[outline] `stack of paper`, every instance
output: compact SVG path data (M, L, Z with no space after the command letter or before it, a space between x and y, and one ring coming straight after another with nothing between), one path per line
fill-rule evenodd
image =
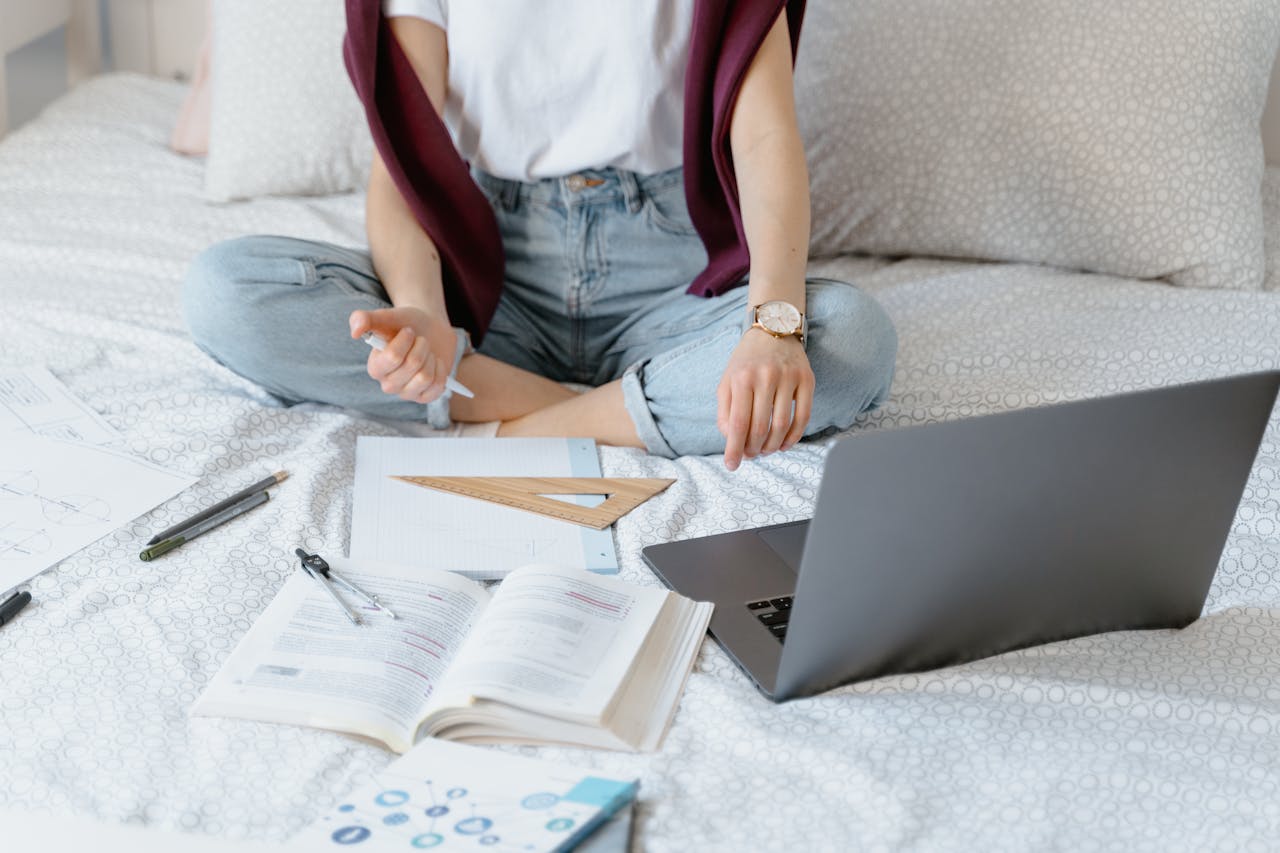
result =
M546 563L604 573L617 573L618 565L610 530L600 531L469 497L438 492L393 479L398 476L600 477L600 469L594 441L586 439L543 438L523 439L485 439L397 438L361 436L357 444L350 555L368 569L380 562L452 571L477 579L497 579L528 563Z
M118 438L117 434L46 371L0 372L0 522L0 591L18 585L193 484L195 479L98 445Z

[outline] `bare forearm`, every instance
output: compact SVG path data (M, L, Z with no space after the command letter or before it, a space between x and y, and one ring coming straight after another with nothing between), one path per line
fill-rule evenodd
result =
M388 174L380 158L375 156L369 184L366 206L367 230L374 267L393 304L399 307L416 307L438 316L447 317L443 292L440 256L433 241L421 228Z
M750 255L749 304L756 305L772 300L784 300L805 311L805 274L810 231L810 204L807 167L799 134L780 130L761 139L742 157L735 156L743 223Z
M369 185L366 214L368 235L374 267L395 306L420 308L431 314L447 319L443 293L440 258L434 242L421 228L393 182L381 158L375 153ZM391 30L406 53L435 109L442 112L447 90L447 39L443 30L426 21L410 17L396 17L391 20Z
M742 83L730 129L730 139L746 240L751 258L749 292L750 303L755 305L772 300L784 300L804 310L804 284L810 226L808 177L803 145L796 119L791 64L791 46L785 14L780 14L758 51Z
M745 237L750 255L749 305L779 300L805 311L805 273L810 222L807 170L795 113L789 32L785 13L779 15L748 69L736 103L729 133ZM742 460L790 448L803 436L812 408L815 382L803 345L796 337L747 332L735 347L717 390L717 425L726 438L725 465L732 472Z

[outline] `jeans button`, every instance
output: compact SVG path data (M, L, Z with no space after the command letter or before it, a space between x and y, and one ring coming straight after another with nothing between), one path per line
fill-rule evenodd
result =
M581 191L583 189L587 186L587 181L581 174L573 174L566 179L566 183L569 189L575 192Z

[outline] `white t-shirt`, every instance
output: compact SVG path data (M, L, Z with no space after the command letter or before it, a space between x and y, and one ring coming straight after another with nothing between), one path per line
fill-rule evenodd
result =
M449 54L445 121L462 156L493 176L524 181L568 175L585 169L613 167L650 175L682 164L684 75L695 0L466 0L382 0L387 16L412 16L428 20L446 31Z

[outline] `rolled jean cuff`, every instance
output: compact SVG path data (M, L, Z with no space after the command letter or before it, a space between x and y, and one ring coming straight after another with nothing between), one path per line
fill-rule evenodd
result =
M445 392L438 398L427 405L427 423L433 429L441 430L449 428L452 424L450 413L450 403L452 396L452 391L446 388ZM469 333L462 329L454 327L454 331L456 338L455 350L449 376L455 379L459 363L462 357L471 351Z
M647 362L640 362L627 368L621 379L625 408L632 419L638 436L650 454L667 458L676 458L677 454L662 435L652 415L643 387L642 371Z

